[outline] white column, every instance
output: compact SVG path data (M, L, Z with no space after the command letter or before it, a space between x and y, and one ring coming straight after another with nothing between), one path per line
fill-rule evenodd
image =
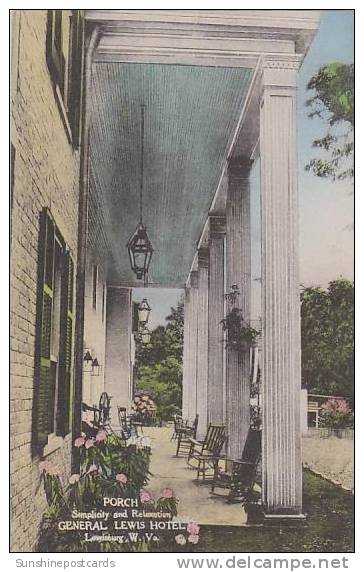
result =
M128 288L108 287L107 295L106 314L106 337L105 360L105 390L109 395L111 399L111 421L114 426L118 425L117 405L129 408L132 396L131 391L132 384L131 351L132 307L132 291Z
M190 274L189 305L189 340L188 363L188 374L189 378L188 385L189 389L188 394L188 405L186 405L189 420L193 421L197 412L197 367L198 345L198 272L193 270Z
M190 342L190 286L185 286L184 313L184 333L183 340L184 338L183 347L183 373L182 396L182 414L185 419L189 419L193 416L190 411L191 393L194 389L190 373L191 369L191 358L190 351L191 351Z
M238 157L228 162L228 188L226 214L227 286L228 292L233 284L237 285L240 292L237 303L246 322L250 321L250 282L251 264L250 241L250 184L249 179L251 162L243 157ZM228 455L236 459L240 458L249 428L250 422L250 394L249 347L245 352L241 353L229 348L227 352L226 381L226 418L228 441ZM226 308L229 312L229 303Z
M208 306L208 386L207 390L208 414L208 423L224 423L224 356L225 352L224 349L222 321L224 317L224 248L225 226L225 216L217 215L210 215L209 220L209 283Z
M196 393L197 401L197 411L199 418L197 434L198 438L203 438L206 432L208 420L207 415L208 404L207 403L208 364L208 262L209 258L208 249L198 249L198 305L197 309L198 317L198 340L197 363L197 389Z
M264 61L262 71L262 90L260 120L261 186L262 231L262 303L263 321L262 344L263 416L263 503L267 517L275 518L281 515L301 516L302 510L302 483L300 405L301 367L300 362L300 318L298 264L298 226L296 140L296 81L300 58L296 56L287 56L284 61L277 61L272 57Z

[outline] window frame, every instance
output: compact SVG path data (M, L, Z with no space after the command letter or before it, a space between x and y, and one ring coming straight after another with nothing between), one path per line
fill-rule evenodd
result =
M74 377L73 373L75 340L74 332L75 274L74 261L70 250L66 243L49 210L45 208L41 212L38 254L38 289L35 360L35 379L33 405L32 451L34 456L46 456L61 446L65 438L71 431ZM58 303L56 309L58 317L55 317L55 306L56 286ZM72 321L70 331L67 327L70 316ZM57 251L59 263L56 268ZM70 347L70 354L69 358L67 352Z
M82 80L83 76L83 60L84 26L82 10L48 10L47 23L46 58L54 93L63 124L69 141L76 150L80 145L82 100L83 90ZM67 58L64 52L64 39L66 18L70 19L67 26L68 36L68 48Z

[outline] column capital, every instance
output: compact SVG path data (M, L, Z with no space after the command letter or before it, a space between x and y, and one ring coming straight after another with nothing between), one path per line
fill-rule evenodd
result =
M209 214L209 239L218 238L223 238L226 232L226 215L215 215Z
M281 55L277 58L271 55L267 55L262 59L261 66L260 82L261 86L261 97L266 90L274 91L276 90L280 95L284 95L284 91L288 91L297 89L297 76L302 60L302 56L298 54L288 54L284 55Z
M204 247L199 249L198 249L197 253L198 267L201 268L206 268L208 267L209 259L209 249Z
M297 72L301 64L303 58L301 54L280 54L278 57L273 55L268 54L263 57L261 65L263 69L280 69L289 70L294 68Z

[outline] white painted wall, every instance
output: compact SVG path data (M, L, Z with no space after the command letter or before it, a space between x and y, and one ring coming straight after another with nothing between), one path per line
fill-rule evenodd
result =
M128 288L122 288L108 287L107 295L106 314L106 343L105 366L105 389L111 398L111 423L116 426L118 425L117 406L122 406L129 408L132 395L132 347L131 338L132 334L131 330L132 322L132 290Z
M83 401L89 405L98 404L100 395L104 390L105 358L106 328L106 302L107 292L105 271L97 258L90 250L87 256L85 286L85 310L84 333L84 345L85 351L89 350L92 356L97 358L100 365L99 371L99 375L92 375L88 368L84 368L83 383ZM93 265L97 265L98 270L96 294L96 309L93 305ZM103 296L105 297L104 303Z

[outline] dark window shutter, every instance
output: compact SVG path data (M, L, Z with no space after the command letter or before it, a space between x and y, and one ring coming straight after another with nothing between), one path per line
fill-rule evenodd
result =
M42 447L47 443L48 435L53 429L52 403L54 399L55 381L55 372L50 360L52 325L54 247L55 227L46 208L41 214L38 267L39 271L38 304L38 318L35 363L35 385L34 408L33 437L33 444L37 447Z
M61 331L61 349L59 367L57 424L57 433L64 436L70 432L73 379L73 359L74 337L74 262L68 250L64 257L62 284Z
M71 23L71 52L70 71L69 110L69 119L71 127L74 147L78 148L80 144L81 117L82 83L83 61L84 27L83 11L79 10L72 10Z
M47 28L46 51L47 63L53 83L58 85L62 94L64 93L64 84L65 62L62 50L62 10L48 10Z

